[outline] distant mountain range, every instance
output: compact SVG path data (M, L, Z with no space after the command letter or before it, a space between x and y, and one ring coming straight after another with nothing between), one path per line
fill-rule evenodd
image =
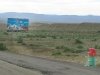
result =
M50 15L42 14L28 13L20 13L12 12L9 12L5 13L0 13L0 22L2 22L6 23L7 22L7 18L26 18L30 20L30 22L31 22L35 23L33 22L37 23L35 22L44 23L85 23L83 22L90 23L100 23L100 16L96 16L90 15L84 16L70 15Z

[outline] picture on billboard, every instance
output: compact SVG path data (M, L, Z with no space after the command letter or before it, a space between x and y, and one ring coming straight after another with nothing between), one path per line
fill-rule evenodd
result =
M8 18L7 25L7 30L10 31L28 31L29 20L27 19L14 18Z

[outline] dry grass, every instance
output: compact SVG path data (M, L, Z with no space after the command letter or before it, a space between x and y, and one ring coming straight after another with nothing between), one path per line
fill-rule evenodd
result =
M2 42L6 44L9 51L21 54L29 55L33 56L37 56L47 58L59 60L75 62L84 64L84 63L86 60L85 55L86 57L86 50L90 47L95 47L97 45L98 45L97 48L98 47L97 51L99 51L100 47L100 25L98 24L67 24L68 25L62 24L47 24L44 25L40 24L38 25L34 24L36 25L31 25L28 32L8 32L8 35L4 33L6 31L3 31L7 28L3 25L0 26L1 29L5 29L1 32L0 33L0 42ZM65 54L63 51L63 49L56 49L56 47L63 46L70 48L73 50L78 48L80 45L84 48L81 49L85 51L84 52L77 55L77 53L71 54L70 56L70 54L66 52ZM54 50L58 50L60 51L62 55L54 56L52 56L52 51L56 51ZM22 43L18 43L16 39L20 36L23 38L23 42ZM79 44L75 43L76 38L77 39L82 41L82 44ZM97 64L99 64L100 62L99 55L97 58ZM100 52L97 53L100 54Z

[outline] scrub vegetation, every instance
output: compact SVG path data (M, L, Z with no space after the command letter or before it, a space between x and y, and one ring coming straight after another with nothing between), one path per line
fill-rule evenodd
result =
M6 28L2 26L6 26L4 25L2 25L0 29L0 50L7 50L9 51L18 53L27 55L36 56L46 57L53 58L62 59L66 60L73 61L81 63L84 62L87 51L89 47L93 47L97 49L98 55L100 55L99 53L100 51L100 24L96 23L90 23L72 24L56 24L58 23L52 24L34 23L29 26L29 31L22 32L24 31L18 32L6 32Z

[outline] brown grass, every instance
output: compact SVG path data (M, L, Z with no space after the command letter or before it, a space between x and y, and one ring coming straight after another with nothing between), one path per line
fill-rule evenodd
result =
M95 47L95 45L96 45L100 46L100 38L99 40L100 36L99 37L100 33L100 25L98 24L87 24L81 23L83 24L34 24L29 26L29 31L27 32L8 32L8 35L2 34L0 32L0 42L4 42L6 44L9 51L17 53L22 54L33 56L38 56L40 57L54 59L64 61L68 61L80 63L84 64L86 60L85 56L87 55L86 51L89 47ZM86 50L83 53L79 53L77 56L77 53L73 54L65 53L62 52L63 49L59 49L62 53L62 55L56 56L52 56L52 51L57 50L56 47L59 46L64 46L74 49L76 49L80 44L76 44L75 41L76 38L81 39L83 43L84 44L81 44L83 46L83 50ZM25 41L22 43L17 43L16 39L17 39L18 36L22 36L23 37L23 41ZM6 26L2 24L0 24L0 30L3 29L2 33L3 32L7 31L6 30ZM99 64L100 63L99 56L97 58L97 64ZM100 55L99 48L96 50L98 51L98 55ZM40 36L40 35L47 36L44 38ZM32 36L32 37L27 36L26 38L27 34ZM50 36L56 36L56 38L52 37ZM33 36L34 35L34 38ZM39 36L36 36L37 35Z

